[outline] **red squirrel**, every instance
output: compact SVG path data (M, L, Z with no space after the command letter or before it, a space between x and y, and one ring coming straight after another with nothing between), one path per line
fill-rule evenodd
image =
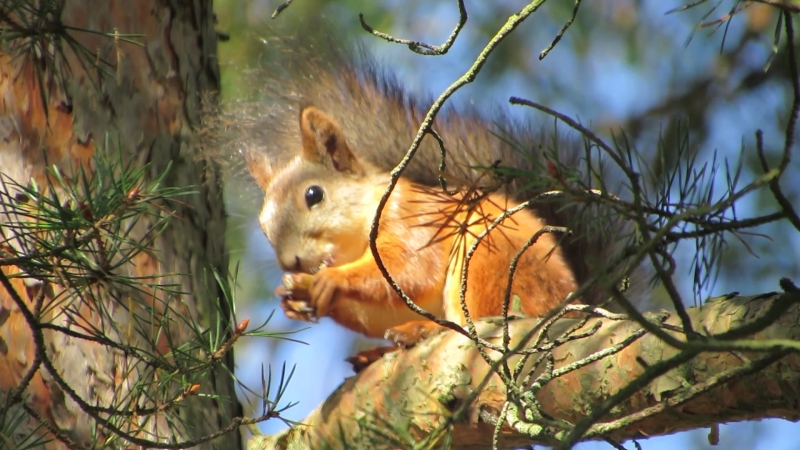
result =
M279 267L287 273L277 291L287 317L305 321L327 316L347 328L372 337L386 338L401 346L410 346L442 328L409 309L383 277L369 247L370 228L380 199L390 181L389 171L401 160L416 133L431 101L411 96L394 77L364 51L318 45L285 53L280 63L288 76L273 76L265 86L267 100L244 107L234 123L250 174L265 193L259 223L274 249ZM447 149L444 174L438 170L441 157L439 145L427 136L411 165L399 180L383 210L376 244L383 264L402 290L419 306L437 316L464 326L465 318L460 301L461 273L466 251L491 222L501 214L553 186L553 170L548 170L547 157L567 167L586 162L580 141L556 140L499 112L485 119L474 107L442 110L433 126ZM526 241L546 224L569 228L570 237L545 232L521 257L510 290L521 314L539 318L561 303L591 276L593 269L621 253L621 237L630 227L616 219L595 220L596 209L564 203L537 203L507 218L482 241L470 261L465 305L472 319L501 315L511 261ZM595 304L605 300L607 295L596 289L587 291L578 301ZM439 186L440 174L451 181L452 196ZM557 141L556 152L544 149ZM499 122L503 132L491 128ZM361 359L356 367L370 361Z
M408 308L383 277L369 247L369 230L379 202L389 182L389 173L357 160L338 124L325 113L314 107L306 107L300 114L301 144L297 155L290 163L275 170L253 163L250 169L267 195L258 221L274 248L280 268L289 272L281 292L285 298L306 301L316 317L329 317L346 327L371 337L386 337L400 344L409 345L435 331L438 325L421 317ZM463 193L437 195L437 190L401 177L384 208L377 239L377 246L381 259L396 282L415 303L427 311L461 325L466 324L460 301L461 277L465 251L495 218L518 203L503 195L491 194L481 199L478 209L460 208ZM531 210L522 210L489 233L471 258L468 274L470 282L465 297L468 311L473 318L500 315L508 279L507 268L514 256L530 237L545 225ZM520 296L522 314L535 317L542 316L563 301L577 288L575 277L553 235L544 233L520 259L511 294ZM291 310L292 303L283 302L290 317L301 318L301 311Z

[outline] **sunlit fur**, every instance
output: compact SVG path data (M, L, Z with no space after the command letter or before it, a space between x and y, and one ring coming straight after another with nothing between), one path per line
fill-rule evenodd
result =
M359 162L388 173L407 151L432 100L430 96L409 92L396 76L362 46L340 42L335 33L324 34L325 27L310 19L301 29L286 30L293 38L271 38L265 52L276 51L267 57L282 69L252 70L252 83L260 88L254 100L233 103L210 125L215 157L228 166L247 161L252 176L262 186L299 155L302 136L298 126L298 115L305 105L313 105L336 121ZM445 173L450 181L450 188L489 187L516 201L532 199L544 191L558 188L555 178L572 184L575 176L587 187L606 189L619 185L595 158L596 152L586 151L580 139L553 135L552 121L542 120L543 128L536 125L537 113L522 111L525 120L513 120L504 108L459 102L453 99L439 112L433 126L447 147ZM610 261L619 257L634 235L630 222L606 208L573 202L568 198L551 197L533 204L536 215L551 225L568 227L572 234L560 237L563 256L569 261L580 284L589 280ZM406 179L426 186L437 186L441 153L436 141L428 135L404 173ZM582 301L598 304L608 299L608 292L598 284L585 292ZM483 168L498 162L500 166L518 172L511 180L501 179ZM645 273L630 274L634 285L627 293L632 297L639 297L637 282L648 278ZM618 270L610 278L621 276ZM564 167L574 172L565 174ZM304 186L297 189L300 196Z
M346 158L346 167L335 168L329 159L330 154L340 158L350 150L340 129L327 115L315 113L313 126L304 125L306 114L301 117L301 125L308 138L300 155L278 170L265 167L261 172L274 174L270 179L261 177L265 198L260 220L262 228L274 247L281 267L288 271L315 273L321 269L335 279L337 291L328 315L344 326L373 337L383 337L390 328L402 326L433 327L432 323L413 323L423 318L410 311L383 277L369 248L369 229L379 200L389 181L389 173L358 164L357 158ZM464 197L464 192L451 196L435 188L426 187L401 178L383 212L376 245L382 260L394 280L415 303L436 315L464 325L465 320L460 303L461 269L467 249L492 221L517 204L501 194L479 196L480 200ZM484 239L472 258L468 275L469 284L465 303L472 318L501 314L511 260L528 239L545 225L529 210L524 210L507 219ZM519 297L522 314L540 317L560 303L576 288L574 275L564 259L553 235L543 234L520 260L510 295ZM305 191L312 185L320 186L325 193L322 202L309 208L305 200ZM335 142L336 146L325 149L320 142Z

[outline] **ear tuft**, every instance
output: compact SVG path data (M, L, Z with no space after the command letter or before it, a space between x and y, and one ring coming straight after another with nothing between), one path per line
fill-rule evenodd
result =
M260 188L266 191L274 176L274 169L267 159L269 158L265 155L248 152L245 157L247 169L248 171Z
M363 174L363 169L348 146L344 135L338 123L324 112L312 106L302 108L300 115L300 125L303 157L324 163L331 166L337 171L358 174Z

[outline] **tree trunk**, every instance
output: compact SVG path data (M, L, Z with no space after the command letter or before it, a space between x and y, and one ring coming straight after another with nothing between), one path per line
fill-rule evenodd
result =
M44 303L53 307L38 320L79 332L87 332L75 320L76 315L120 342L141 347L155 341L154 352L167 353L167 340L181 344L193 338L188 322L197 322L202 330L222 319L225 331L229 312L211 273L214 268L225 278L229 261L224 250L225 216L217 169L194 158L186 143L190 140L199 121L201 93L219 90L219 72L216 60L216 39L211 0L168 2L154 0L93 2L64 0L63 10L48 26L59 22L71 27L68 33L92 55L110 62L106 74L79 58L80 51L63 44L63 59L59 62L29 53L17 58L13 44L0 55L0 92L2 96L0 171L2 175L25 186L32 178L41 186L46 185L45 166L54 165L69 176L80 166L91 171L94 152L112 152L117 141L123 157L139 166L150 163L147 176L154 180L171 165L163 186L195 186L198 192L168 204L174 216L152 245L155 254L140 253L132 262L118 269L119 275L153 278L159 274L170 274L155 281L161 284L174 283L179 294L153 289L118 291L115 297L105 290L105 297L58 298L59 287L44 293ZM82 446L115 435L106 425L99 425L71 395L76 393L87 405L112 406L131 396L144 399L147 392L132 391L135 383L153 374L129 355L96 342L52 330L34 332L9 291L0 287L0 400L18 385L28 370L36 365L36 333L42 335L52 367L75 392L65 392L45 363L36 370L24 395L26 399L11 410L24 415L24 421L14 431L17 437L28 435L45 421L49 438L60 437L41 448L66 448L65 439ZM209 434L229 424L232 417L240 415L232 378L233 354L224 355L227 370L213 368L200 383L200 393L218 395L219 399L189 395L178 406L148 417L121 417L113 423L133 436L161 442L181 442ZM11 277L13 288L31 309L43 284ZM150 307L152 336L120 334L133 320L141 320ZM201 444L198 448L238 448L241 444L237 430L223 438ZM27 27L26 17L5 11L2 20L5 31ZM131 38L144 46L80 30L143 35ZM134 227L133 236L148 228L154 218L143 217ZM15 266L2 266L4 275L20 272ZM166 316L168 310L190 320L183 322ZM124 441L109 441L113 447L124 446ZM57 72L65 75L61 84ZM2 239L5 246L15 243Z

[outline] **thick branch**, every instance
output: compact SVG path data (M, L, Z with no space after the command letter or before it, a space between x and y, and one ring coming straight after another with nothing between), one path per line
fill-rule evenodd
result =
M470 340L457 333L447 331L407 351L391 354L347 380L300 425L276 435L256 438L250 442L250 449L283 448L376 448L405 447L402 442L423 440L444 424L452 434L455 449L491 448L494 425L507 401L507 388L495 373L461 417L452 416L491 371ZM618 441L673 433L719 423L777 417L795 421L800 420L800 411L791 394L800 391L800 360L791 341L800 341L800 305L793 305L771 325L753 335L747 342L739 341L741 349L765 347L759 351L701 352L649 383L615 407L587 432L589 438L607 437ZM535 396L541 409L539 427L516 427L534 435L523 435L506 424L500 433L499 448L511 448L537 444L553 445L568 435L572 425L597 410L602 403L660 362L685 354L647 333L618 352L546 382ZM695 329L702 334L718 334L752 322L763 315L776 302L797 301L798 293L732 298L688 310ZM569 341L552 351L555 372L602 349L613 347L642 329L636 322L592 318L581 330L588 330L601 321L601 328L588 338ZM482 322L479 332L490 342L500 343L503 328ZM513 320L510 331L518 339L536 326L537 320ZM577 322L573 319L564 319L557 325L562 331ZM678 326L675 316L666 322ZM510 358L511 368L519 360ZM727 383L713 387L718 380Z

